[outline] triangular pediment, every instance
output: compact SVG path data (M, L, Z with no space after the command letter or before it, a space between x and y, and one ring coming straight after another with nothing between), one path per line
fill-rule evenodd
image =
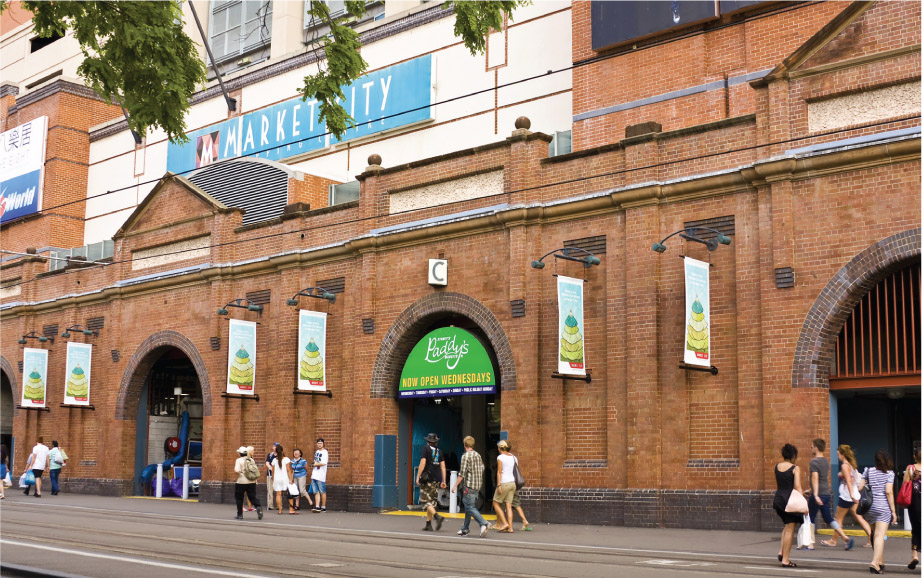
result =
M113 238L117 239L135 232L153 230L203 217L207 217L219 212L240 209L231 209L184 177L168 172L131 214Z

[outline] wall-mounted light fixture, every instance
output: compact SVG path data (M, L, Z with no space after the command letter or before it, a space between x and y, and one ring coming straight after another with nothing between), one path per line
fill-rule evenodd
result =
M99 330L91 330L82 325L77 324L69 327L60 335L66 339L71 337L71 331L77 332L87 336L99 336Z
M301 290L285 302L288 306L298 306L299 304L298 297L303 296L328 300L331 304L335 302L336 298L335 294L321 287L310 287Z
M41 343L49 342L54 343L54 336L45 337L47 336L37 334L35 331L29 333L22 336L22 338L17 342L22 345L26 345L28 339L37 339Z
M684 239L706 245L709 251L713 251L717 249L720 244L727 245L731 245L731 238L718 230L706 227L690 227L675 232L662 239L660 242L653 244L651 248L654 252L663 253L667 250L665 243L671 237L678 235ZM707 239L703 239L698 236L701 231L709 231L717 234L716 238Z
M261 314L263 310L262 305L253 304L248 300L244 298L236 299L229 301L224 307L217 309L217 314L225 316L229 315L228 307L234 307L256 312Z
M552 255L556 259L561 259L583 263L584 267L588 268L594 265L600 265L600 259L590 252L584 249L576 247L564 247L549 252L537 260L532 261L531 266L536 269L543 269L546 265L543 260Z

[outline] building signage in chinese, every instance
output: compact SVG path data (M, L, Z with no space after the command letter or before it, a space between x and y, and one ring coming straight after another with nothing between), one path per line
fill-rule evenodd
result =
M326 125L318 120L319 108L315 100L304 101L298 97L189 133L189 142L184 145L169 143L166 170L180 174L200 168L219 160L243 156L279 160L326 148L336 139L326 134ZM428 55L367 74L343 89L346 99L342 104L356 122L356 126L347 130L342 140L346 141L383 131L431 119L433 98L432 79L432 55Z
M495 393L496 379L495 370L489 355L485 348L475 336L467 331L456 327L445 327L433 331L424 336L412 349L402 371L398 391L398 398L427 397L446 397L459 395Z
M42 116L2 133L0 147L0 224L41 211L42 203L42 180L47 130L47 117Z

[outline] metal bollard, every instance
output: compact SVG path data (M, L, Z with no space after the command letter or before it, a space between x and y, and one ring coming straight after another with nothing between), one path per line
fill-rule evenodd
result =
M162 464L158 464L157 467L155 497L160 498L162 497L162 486L163 472L163 468Z
M455 486L458 476L458 471L451 471L450 476L450 500L449 513L454 514L459 512L457 501L457 492Z
M183 467L183 480L182 499L188 499L188 495L190 483L189 476L189 465L187 462Z

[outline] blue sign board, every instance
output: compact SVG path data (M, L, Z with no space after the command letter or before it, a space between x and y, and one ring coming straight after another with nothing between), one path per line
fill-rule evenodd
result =
M278 160L325 148L336 138L326 135L326 125L318 120L319 108L315 100L304 101L299 97L188 133L190 141L184 145L168 144L167 170L174 173L185 173L223 159L244 156ZM343 89L346 100L341 104L355 120L356 126L348 130L342 142L432 118L432 56L427 55L367 74Z
M40 208L40 190L42 169L38 169L18 176L3 180L0 192L0 224L37 212Z

